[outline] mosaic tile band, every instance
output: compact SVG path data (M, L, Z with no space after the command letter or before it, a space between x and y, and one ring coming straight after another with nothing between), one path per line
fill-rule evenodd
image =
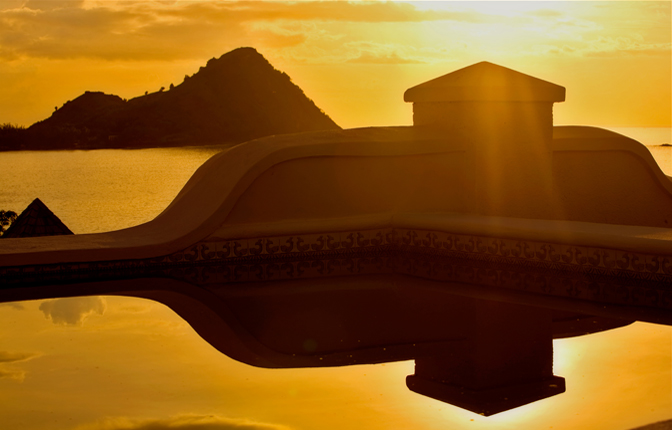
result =
M156 258L87 263L13 267L0 269L3 288L149 277L168 277L211 288L237 283L372 274L399 274L433 280L518 290L539 294L580 299L595 302L642 306L663 309L672 309L672 255L644 254L618 250L450 233L415 229L376 229L359 231L227 240L204 240L180 252Z

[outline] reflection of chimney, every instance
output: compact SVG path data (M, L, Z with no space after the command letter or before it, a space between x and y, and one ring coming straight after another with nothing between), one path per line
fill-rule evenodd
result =
M488 62L481 62L408 89L404 95L404 101L413 102L414 125L433 128L446 134L449 139L460 139L468 142L469 151L468 158L473 174L473 211L489 215L515 216L523 213L522 206L531 200L543 199L550 187L552 128L553 124L552 105L565 99L565 88Z
M407 385L412 391L488 416L565 392L564 378L553 375L553 341L552 316L549 310L511 304L482 301L468 311L469 317L460 321L463 331L463 339L452 348L432 356L415 357L415 374L407 377Z

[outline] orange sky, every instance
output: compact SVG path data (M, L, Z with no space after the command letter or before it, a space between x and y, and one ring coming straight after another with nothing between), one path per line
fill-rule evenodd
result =
M318 105L343 127L411 124L411 106L402 102L402 91L421 82L485 59L567 87L567 101L555 106L555 124L586 124L606 126L671 126L671 93L670 2L371 2L298 2L294 3L209 1L1 0L0 7L0 121L28 125L49 116L56 107L88 90L112 93L128 98L181 82L184 75L196 72L207 60L241 46L254 46L277 68L286 72Z

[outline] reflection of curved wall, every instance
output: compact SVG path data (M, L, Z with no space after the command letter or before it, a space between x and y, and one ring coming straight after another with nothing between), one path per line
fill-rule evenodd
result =
M597 317L587 317L576 312L535 308L533 303L517 300L514 295L502 305L490 292L439 287L434 283L410 277L384 275L359 278L314 280L307 279L285 282L280 289L276 283L195 286L185 281L158 277L64 285L56 292L49 289L35 289L21 299L92 295L115 295L146 298L165 304L186 320L201 337L227 356L248 364L266 368L336 366L404 360L430 356L455 348L462 348L472 332L475 320L484 320L495 309L505 308L513 316L535 311L549 320L552 338L589 334L626 325L631 321Z

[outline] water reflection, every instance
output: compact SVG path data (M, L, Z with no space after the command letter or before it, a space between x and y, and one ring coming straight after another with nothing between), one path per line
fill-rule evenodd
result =
M22 310L1 304L0 323L6 329L0 332L0 348L37 354L34 358L18 363L0 364L1 371L11 367L25 372L23 382L0 378L0 391L4 400L0 418L7 428L42 429L130 429L132 420L163 419L185 415L242 418L258 422L280 424L292 429L319 428L363 428L482 429L548 428L561 429L630 428L669 418L671 397L670 353L672 346L669 327L638 323L615 330L554 341L554 373L566 378L568 392L487 418L411 392L404 384L404 377L414 373L413 361L332 368L274 369L257 368L229 359L206 342L170 309L152 301L106 296L104 315L93 312L78 326L56 325L39 310L41 302L21 302ZM113 418L127 426L112 427Z
M225 283L209 282L197 285L176 279L135 276L131 279L59 285L56 291L52 285L7 289L0 292L0 301L32 297L79 296L89 294L116 294L148 298L166 304L185 319L206 341L228 356L251 365L272 368L327 367L415 360L415 372L406 378L406 385L414 392L487 416L565 392L565 380L553 374L553 339L584 335L627 325L633 321L625 317L598 317L569 310L565 301L541 300L536 307L533 297L516 293L497 295L484 288L466 288L462 285L386 273L316 279L305 278L281 281ZM91 313L103 313L105 306L94 298L83 298L72 308L62 299L42 303L39 309L56 324L76 325Z

